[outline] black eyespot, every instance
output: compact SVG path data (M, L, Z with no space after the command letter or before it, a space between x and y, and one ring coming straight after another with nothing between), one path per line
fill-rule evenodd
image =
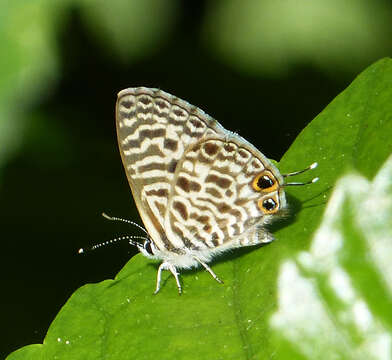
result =
M267 211L271 211L275 209L277 205L277 203L271 198L264 200L263 203L263 208L267 210Z
M257 182L257 186L261 189L266 189L272 187L274 184L272 180L266 175L264 175L260 177Z
M145 241L143 246L147 253L151 255L154 255L153 250L152 252L151 241L149 240L147 240Z

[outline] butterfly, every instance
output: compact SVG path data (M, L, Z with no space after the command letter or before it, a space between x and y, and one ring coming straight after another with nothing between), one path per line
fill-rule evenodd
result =
M168 270L173 274L180 294L182 290L178 270L202 265L216 281L222 282L208 264L215 256L230 249L267 243L275 239L264 226L280 216L287 208L284 187L290 185L304 185L319 180L315 179L306 183L284 183L284 178L317 167L317 162L303 170L284 175L255 147L236 133L230 132L199 108L161 90L152 88L136 87L119 91L116 107L116 124L119 150L132 193L145 228L145 236L142 243L129 237L130 243L136 246L145 256L162 261L158 269L155 292L160 291L162 270ZM122 219L108 217L109 219L130 222Z

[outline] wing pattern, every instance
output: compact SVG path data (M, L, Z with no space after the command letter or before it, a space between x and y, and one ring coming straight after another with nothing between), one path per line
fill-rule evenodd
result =
M264 197L271 197L271 193L265 194L255 191L252 185L254 178L266 168L256 153L241 145L234 137L230 139L202 139L188 149L180 161L175 176L175 182L169 197L169 205L166 213L165 226L168 237L175 240L177 246L194 250L215 249L228 246L232 247L252 245L262 242L268 242L272 240L271 235L261 229L258 225L266 222L265 215L258 206L258 201Z
M179 161L188 147L202 138L221 133L225 131L217 122L201 110L178 98L157 89L141 88L125 89L119 93L116 109L116 120L118 140L121 155L131 189L140 214L144 223L156 245L160 249L175 251L176 247L166 237L164 223L165 212L168 204L168 199L176 168Z

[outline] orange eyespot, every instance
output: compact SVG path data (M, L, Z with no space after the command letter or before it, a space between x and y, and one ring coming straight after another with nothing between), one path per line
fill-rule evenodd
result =
M272 214L277 212L279 208L278 200L272 197L271 197L269 198L263 198L259 200L258 205L260 209L261 210L265 213L268 214Z
M271 192L277 189L278 185L276 180L271 173L267 171L263 171L254 178L253 183L253 187L256 191Z

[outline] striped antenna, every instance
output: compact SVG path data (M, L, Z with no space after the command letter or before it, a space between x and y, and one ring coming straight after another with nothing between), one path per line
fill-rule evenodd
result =
M107 241L94 245L91 247L86 249L81 247L78 251L79 254L85 253L87 251L92 251L104 246L110 245L120 241L127 240L129 241L129 244L138 247L142 246L143 245L139 242L133 240L135 239L139 239L144 241L144 242L149 240L149 235L147 231L143 227L136 223L132 221L116 217L114 217L110 216L103 212L102 215L105 218L112 221L118 221L126 223L135 226L144 232L147 236L131 236L129 235L116 238Z
M80 248L78 251L79 255L86 252L95 250L104 246L111 245L117 242L125 240L128 240L130 244L137 247L142 246L142 244L138 242L134 241L134 239L140 239L145 241L150 240L146 237L142 236L132 236L126 235L128 236L124 236L113 239L94 245L92 247L85 249L87 248Z
M148 237L149 235L145 228L134 222L126 219L115 217L110 216L103 212L102 215L105 218L112 221L117 221L127 223L133 225L137 227L141 230L142 230Z

